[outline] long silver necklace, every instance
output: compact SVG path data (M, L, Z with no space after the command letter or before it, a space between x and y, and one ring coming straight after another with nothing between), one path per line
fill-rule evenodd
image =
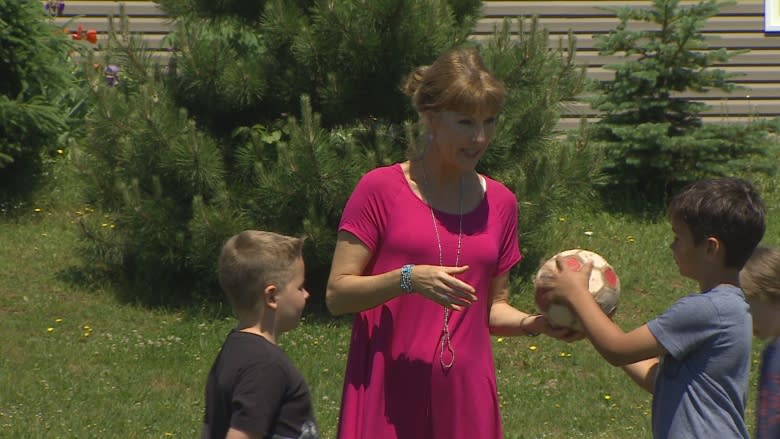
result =
M444 306L444 311L443 326L440 341L440 363L444 369L449 369L454 365L455 359L455 351L451 339L449 328L450 309ZM459 267L462 246L463 212L463 178L462 175L460 179L459 198L459 224L455 267ZM429 199L428 205L431 215L437 243L440 266L444 267L442 244L434 211ZM424 163L421 162L425 184L428 189L431 188L428 182L427 173ZM449 357L448 361L445 357Z

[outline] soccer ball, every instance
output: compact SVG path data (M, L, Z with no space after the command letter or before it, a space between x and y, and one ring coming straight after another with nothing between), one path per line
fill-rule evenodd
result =
M588 261L593 261L593 266L589 281L589 290L605 314L611 317L616 310L620 293L620 281L615 271L603 257L596 253L587 250L577 249L562 251L545 262L538 271L535 278L535 286L539 280L544 277L546 272L557 270L556 263L556 258L562 255L564 264L577 271ZM536 286L536 302L542 312L547 318L551 325L558 327L564 327L579 331L583 330L581 323L574 313L565 305L557 303L550 303L545 310L539 300L542 291Z

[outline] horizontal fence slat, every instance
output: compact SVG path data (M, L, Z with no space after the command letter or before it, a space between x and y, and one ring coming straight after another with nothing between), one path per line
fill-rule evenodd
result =
M702 115L704 123L744 123L758 118L780 116L780 34L764 34L764 0L741 0L736 4L722 7L718 15L708 20L703 30L709 49L725 48L730 50L751 49L748 53L737 55L727 62L713 67L744 75L733 78L732 83L745 87L731 92L712 90L705 93L685 92L680 95L706 103L712 107ZM576 64L587 65L587 76L596 80L608 80L615 74L604 66L626 59L620 55L601 56L596 49L597 38L615 28L618 22L613 11L607 9L625 6L647 8L653 3L648 0L550 0L534 1L487 1L483 3L483 17L478 21L471 38L476 41L484 42L490 39L494 29L506 16L513 20L513 33L517 32L517 18L538 16L540 25L550 33L550 48L557 48L560 40L566 43L570 30L576 39ZM129 21L129 31L139 36L157 62L166 63L174 53L164 39L173 27L172 22L154 1L127 0L122 2ZM107 0L70 0L65 3L64 15L53 19L55 23L73 32L80 23L85 29L95 29L98 33L97 57L106 43L109 26L108 16L114 16L114 25L119 26L120 1ZM580 118L586 117L592 122L597 120L595 111L586 103L564 103L562 118L557 128L570 129L578 127ZM630 29L652 29L655 25L631 21ZM697 4L698 0L684 0L679 3L683 6Z
M551 18L541 17L538 24L552 33L567 33L570 29L575 33L589 33L593 34L606 33L618 26L619 22L618 18L602 17L582 17L575 20L563 17L555 17ZM721 32L763 32L764 22L763 16L748 16L746 17L714 17L708 20L701 30L706 33ZM500 27L505 19L502 18L485 18L478 21L474 29L474 33L492 33L496 27ZM627 30L638 31L644 31L660 29L655 23L631 22L627 26ZM514 33L518 31L518 25L517 20L513 19L511 29Z
M548 1L484 1L483 6L483 15L487 17L514 15L521 13L527 15L534 15L556 17L607 16L615 16L613 12L603 9L610 8L617 8L625 6L640 8L649 8L653 3L649 1L587 1L567 0L561 1L552 0ZM764 0L740 0L737 4L721 7L718 16L741 15L764 15ZM683 1L679 3L683 6L696 4L696 1Z
M159 17L128 17L130 32L168 33L172 27L172 23L171 19L165 16ZM99 32L104 33L109 30L109 19L106 17L78 17L74 18L68 17L56 17L53 22L58 26L65 27L70 31L74 31L80 23L84 29L93 29ZM113 20L115 28L118 28L120 21L118 17Z
M720 124L743 124L757 121L764 118L753 116L738 116L730 115L726 116L710 115L704 115L701 121L705 124L711 124L715 123ZM564 115L557 123L556 128L561 131L574 130L578 129L583 118L587 123L595 123L599 121L599 118L595 117L586 117L566 116Z
M761 34L727 33L720 33L704 37L705 41L711 49L721 48L732 49L776 49L780 48L780 37L765 37ZM577 50L595 50L598 35L586 34L579 34L575 35ZM557 47L560 40L569 41L566 33L550 34L550 47ZM493 35L485 34L473 34L469 37L476 41L484 42L491 39Z
M118 16L120 11L120 4L124 4L125 13L129 16L164 16L166 15L156 3L149 1L125 1L121 2L115 1L81 1L67 0L63 12L63 16L67 17L78 16L104 16L113 15Z
M729 73L741 75L734 78L733 81L748 82L780 82L780 69L776 66L723 66L718 68ZM587 69L587 75L592 78L598 80L610 80L614 78L614 71L601 67L593 67Z
M780 49L754 49L749 52L740 54L734 56L725 63L720 63L714 65L717 67L723 66L752 65L761 65L778 66L780 63ZM575 56L575 63L590 67L599 67L604 65L622 61L627 58L622 55L601 55L596 51L577 50Z
M714 99L710 100L698 100L710 106L707 110L703 111L702 114L710 116L727 116L732 115L736 116L775 115L780 115L780 99L764 100L743 100ZM592 109L588 103L580 102L568 102L561 105L562 113L568 116L593 116L598 114L597 110Z

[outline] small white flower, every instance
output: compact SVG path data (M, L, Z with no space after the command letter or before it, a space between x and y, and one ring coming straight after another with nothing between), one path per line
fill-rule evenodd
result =
M591 231L585 231L584 234L589 237L593 235L593 232Z

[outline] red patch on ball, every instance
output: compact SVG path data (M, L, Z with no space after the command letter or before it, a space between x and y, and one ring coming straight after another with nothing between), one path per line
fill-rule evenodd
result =
M618 288L618 279L617 275L614 270L610 267L611 268L606 268L603 272L604 279L611 288Z
M581 261L576 256L572 256L564 259L565 264L571 269L578 272L582 267L583 265Z

